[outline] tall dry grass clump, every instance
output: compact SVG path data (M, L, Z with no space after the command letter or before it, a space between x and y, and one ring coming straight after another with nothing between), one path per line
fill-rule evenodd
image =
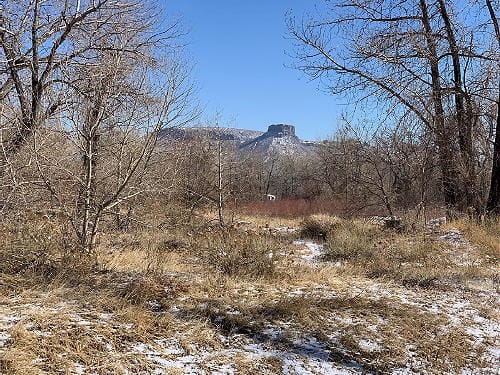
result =
M499 264L500 258L500 217L489 217L482 223L472 220L467 220L463 219L454 221L445 225L445 228L450 229L457 229L463 233L465 238L473 244L484 256L489 263Z
M493 240L493 236L487 234L487 229L469 228L471 241L470 249L457 249L454 244L425 232L400 233L363 220L343 221L328 232L325 247L325 258L331 261L340 262L344 269L372 278L379 278L390 279L409 286L431 287L462 283L470 279L487 278L491 276L488 270L481 266L483 260L488 259L492 261L495 252L498 259L498 244ZM465 252L464 259L474 259L474 262L462 263L457 260L461 251ZM483 248L481 256L474 253L477 245Z
M312 215L303 219L300 225L300 235L302 238L306 238L318 240L324 240L328 237L329 233L334 232L334 229L338 227L342 221L338 218L334 216L324 215Z
M381 237L381 232L379 228L371 224L364 222L343 221L337 224L333 229L329 231L326 246L328 258L334 261L352 259L360 259L370 257L374 251L374 246L377 239Z
M440 244L424 237L411 236L384 230L379 226L363 221L345 221L329 234L325 247L328 259L332 261L339 261L350 269L371 278L384 278L391 279L406 285L430 286L445 275L442 271L443 264L439 259Z
M71 250L71 239L67 235L62 226L45 216L36 215L28 212L24 216L12 221L4 221L0 226L0 273L15 275L29 275L45 277L49 278L60 272L62 267L72 261L75 255Z
M211 268L225 275L239 277L270 277L274 275L276 271L276 263L279 257L281 245L279 239L269 234L263 233L250 233L229 229L206 233L198 237L194 245L197 251L199 250L202 260Z

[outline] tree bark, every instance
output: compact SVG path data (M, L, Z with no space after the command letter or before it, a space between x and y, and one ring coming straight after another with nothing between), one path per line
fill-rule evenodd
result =
M463 182L465 202L461 202L464 208L471 206L480 211L480 200L477 194L473 144L473 106L470 98L467 98L462 79L462 71L458 46L446 5L444 0L438 0L439 7L439 11L444 23L452 61L453 69L453 79L454 93L455 111L458 140L463 168L462 172L464 176ZM468 106L466 107L463 99L467 99Z
M497 111L496 134L494 142L493 159L491 177L489 194L486 207L486 211L491 214L500 215L500 82L499 84L499 92L497 104ZM500 47L500 31L497 18L490 0L486 0L487 7L494 27L495 33L499 47Z
M459 195L453 148L454 132L445 122L445 114L443 104L443 97L440 79L439 63L436 42L432 28L426 0L420 0L419 5L422 15L421 19L424 29L427 46L428 59L431 75L431 84L432 94L431 98L435 113L434 124L433 124L436 141L439 151L440 166L442 175L442 180L445 202L449 206L457 206Z

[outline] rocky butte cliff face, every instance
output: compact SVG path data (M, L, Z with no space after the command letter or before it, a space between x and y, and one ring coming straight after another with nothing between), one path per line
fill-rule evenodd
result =
M274 124L269 126L266 132L229 128L200 127L188 128L173 128L167 129L162 132L162 138L167 142L170 140L179 141L188 140L197 137L201 137L210 141L216 141L220 139L230 143L237 147L243 152L251 152L259 154L265 157L275 154L298 155L306 155L314 151L317 145L313 142L304 142L295 135L295 126L286 124Z
M241 144L240 149L246 151L260 152L268 155L273 153L284 154L304 154L312 152L316 146L313 142L304 142L297 137L295 133L295 128L293 125L281 124L269 125L267 132L253 139Z

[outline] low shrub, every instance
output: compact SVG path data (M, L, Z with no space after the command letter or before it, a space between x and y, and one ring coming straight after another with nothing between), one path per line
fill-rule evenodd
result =
M335 261L340 260L364 258L370 257L374 250L374 245L377 239L380 235L380 230L374 226L366 223L354 223L349 221L345 221L337 226L329 232L325 248L327 253L327 259Z
M333 231L336 227L340 225L341 221L337 217L325 215L313 215L307 217L301 222L300 227L300 236L303 238L307 238L319 240L326 240L329 233Z
M211 267L217 271L229 276L246 277L270 277L276 272L276 262L279 256L280 243L278 239L269 234L262 234L248 233L235 230L221 230L214 232L210 232L199 237L196 242L196 246L201 250L203 260Z
M62 233L61 228L43 219L41 220L31 219L27 221L3 222L0 228L0 273L9 274L23 274L30 273L39 276L46 277L53 276L61 270L63 265L68 263L71 259L70 243Z

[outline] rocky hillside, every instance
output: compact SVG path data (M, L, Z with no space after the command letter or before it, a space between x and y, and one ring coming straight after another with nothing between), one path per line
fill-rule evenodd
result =
M162 134L162 138L168 141L169 140L182 141L192 139L199 137L214 141L219 139L219 138L225 141L236 143L238 146L242 144L258 137L264 132L232 128L200 127L188 127L184 128L176 127L163 130Z
M281 154L306 154L314 150L316 143L303 141L296 136L295 131L295 127L291 125L279 124L268 126L268 131L255 138L244 143L239 148L246 151L255 151L266 154L276 153Z
M276 154L274 153L291 155L296 154L306 154L312 152L317 145L313 142L304 141L297 137L295 133L295 127L292 125L280 124L269 125L267 132L230 128L201 127L189 128L170 128L163 131L162 136L167 142L170 140L179 141L193 139L197 137L201 137L213 141L220 139L224 141L232 143L244 152L254 152L265 155Z

